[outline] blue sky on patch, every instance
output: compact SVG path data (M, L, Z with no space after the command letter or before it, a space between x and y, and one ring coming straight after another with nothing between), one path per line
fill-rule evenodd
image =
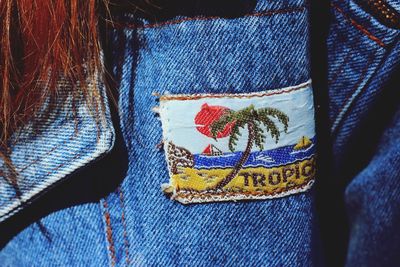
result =
M269 133L265 133L267 137L264 146L264 150L272 149L297 143L303 135L311 138L315 136L315 127L313 97L312 93L311 84L308 86L291 92L266 96L253 96L244 98L232 97L213 98L212 96L195 100L163 100L160 104L160 113L163 129L164 141L171 142L178 146L186 148L194 154L200 154L210 144L214 145L223 152L230 152L228 146L229 136L215 140L202 134L196 129L196 125L194 121L195 116L201 109L202 105L206 103L210 106L223 106L233 110L239 110L247 107L252 104L257 108L264 108L268 107L275 108L280 110L289 116L288 134L283 132L284 126L275 119L274 120L281 131L280 141L276 144L274 139L271 138ZM248 134L246 129L241 129L241 136L237 142L236 151L243 151L247 143ZM287 88L278 89L277 91L291 89ZM253 151L258 151L257 147L253 147ZM263 92L257 92L258 95Z

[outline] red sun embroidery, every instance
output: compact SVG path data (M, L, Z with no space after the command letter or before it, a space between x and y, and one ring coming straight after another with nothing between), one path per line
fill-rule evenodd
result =
M202 105L202 106L200 111L196 115L194 120L197 127L196 127L199 132L209 137L213 137L211 133L211 129L210 128L211 124L218 120L226 111L229 111L229 108L221 106L211 106L206 103ZM217 138L222 138L228 136L230 133L234 124L234 122L227 124L225 128L217 134Z

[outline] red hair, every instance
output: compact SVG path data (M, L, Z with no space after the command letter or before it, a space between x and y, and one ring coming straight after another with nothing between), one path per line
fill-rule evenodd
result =
M101 68L98 22L98 0L71 0L67 1L57 0L0 0L0 112L0 147L4 148L7 141L14 130L37 113L44 101L56 96L57 84L61 77L71 83L71 94L76 97L86 96L91 93L86 85L88 80L94 77L96 71ZM79 89L75 86L79 81Z
M14 188L20 197L17 180L18 175L11 161L9 149L7 145L14 131L32 118L42 107L45 101L49 100L53 103L64 103L63 94L57 95L57 83L62 80L70 85L69 93L73 101L80 99L85 100L87 105L98 114L98 93L93 86L87 86L89 82L94 80L102 69L100 58L100 51L98 22L99 16L99 3L103 4L106 11L110 0L0 0L0 160L5 163L5 168L0 169L0 177L3 176ZM59 105L50 105L53 109Z

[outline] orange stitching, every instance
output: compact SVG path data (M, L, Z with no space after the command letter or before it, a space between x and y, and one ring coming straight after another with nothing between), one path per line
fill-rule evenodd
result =
M111 24L115 27L135 29L160 28L160 27L178 24L189 21L206 21L210 20L221 19L221 17L215 16L206 17L202 16L195 16L197 17L186 18L169 21L164 22L160 23L154 23L142 25L132 24L119 24L114 22ZM286 9L270 10L262 12L258 12L245 15L242 17L255 17L270 16L278 14L296 13L304 11L307 8L303 6L301 7L295 7Z
M65 162L61 164L47 172L44 176L46 176L56 171L68 163L72 160L74 160L82 154L80 153L76 153L78 154L75 154L73 158L72 158L67 162ZM8 199L11 200L16 197L12 196L12 197Z
M29 167L41 160L44 157L48 155L54 151L59 147L63 145L67 142L72 140L72 139L78 135L76 132L75 133L71 135L68 139L64 140L63 142L58 144L44 154L42 157L38 158L30 163L29 163L18 172L21 173ZM73 117L75 121L77 118L75 112Z
M116 262L115 248L112 236L111 217L108 211L108 205L105 199L104 198L103 205L103 206L105 210L104 217L105 215L106 226L106 230L107 240L109 244L108 249L110 253L112 261L111 264L111 266L115 266Z
M59 165L55 168L46 173L45 175L48 175L55 171L56 171L68 163L72 160L74 160L81 155L81 153L77 153L77 154L67 162L65 162Z
M212 97L213 98L226 98L224 97L233 98L244 98L261 97L275 95L286 93L287 93L305 88L306 88L311 85L308 82L307 84L296 87L286 90L271 92L260 93L242 94L204 94L182 95L164 95L159 97L160 101L173 100L197 100L199 99Z
M130 264L129 248L129 244L128 240L127 235L125 216L124 209L124 199L123 192L121 187L118 187L117 191L119 192L119 196L122 213L121 214L121 218L123 226L123 234L125 250L126 262L127 266L131 265Z
M78 134L77 133L73 133L69 138L58 144L48 151L43 155L35 160L29 163L24 167L23 167L17 172L21 173L34 164L38 162L44 157L48 155L54 151L61 146L70 141L75 137L77 137ZM74 159L81 154L76 154L73 159ZM63 166L64 164L60 165Z
M344 10L332 3L330 5L343 15L344 18L348 21L356 28L363 33L370 39L375 42L380 46L384 48L386 47L386 45L382 40L375 36L365 28L365 27L358 23L347 14L346 14Z
M219 196L223 197L227 196L230 197L238 195L265 196L273 196L289 190L297 189L301 189L310 184L308 183L316 178L311 178L307 180L305 180L306 184L303 184L296 186L288 188L283 188L279 189L274 192L270 193L260 192L220 192L210 193L206 192L202 193L184 193L178 192L176 196L178 197L187 198L190 200L197 197L200 198L206 198L214 196Z
M30 163L28 164L19 171L19 173L21 173L29 167L41 160L44 157L48 155L58 148L63 145L67 142L73 139L76 135L77 134L74 134L69 137L69 138L65 140L61 143L58 144L44 154L42 157L38 158Z

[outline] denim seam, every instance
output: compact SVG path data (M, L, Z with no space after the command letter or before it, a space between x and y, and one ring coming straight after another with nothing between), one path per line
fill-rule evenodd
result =
M29 201L31 201L32 196L33 197L56 182L60 180L60 178L56 178L55 181L53 178L49 183L49 180L45 180L44 183L41 184L35 187L34 190L29 191L29 192L33 192L35 193L28 195L30 196L25 196L25 195L18 198L19 204L15 203L5 211L1 213L0 220L0 221L7 218L12 215L14 214L21 209L23 204ZM71 163L69 162L64 162L45 174L48 175L55 171L56 171L64 166L68 163ZM78 153L73 156L71 160L75 159L81 155L81 153ZM97 153L94 153L93 157L97 157ZM90 148L91 144L86 146Z
M186 18L169 21L164 22L160 23L153 23L141 25L135 24L124 24L112 23L111 25L117 28L139 29L160 28L166 26L175 25L190 21L204 21L220 19L222 17L214 16L207 17L203 16L195 16L197 17ZM306 10L306 6L298 6L300 7L295 7L283 9L272 10L268 10L261 12L252 13L242 16L245 17L260 17L277 15L281 14L300 13Z
M73 140L73 138L77 136L77 132L75 130L74 132L70 137L63 141L64 142L59 143L52 148L47 151L43 156L37 158L26 165L19 170L18 173L21 173L34 164L40 161L58 148L64 145L68 142ZM79 119L76 116L75 111L73 114L73 119L75 120ZM17 142L17 139L16 139L13 144L14 146Z
M34 164L40 161L43 157L47 156L58 148L64 145L68 142L73 140L76 135L76 133L73 133L69 138L58 144L46 152L45 153L42 157L40 157L29 163L25 166L21 168L18 172L21 173L28 168Z
M114 139L114 131L110 123L111 123L107 118L107 125L105 130L101 131L101 135L100 139L102 139L109 144L108 149L104 149L100 146L98 141L92 153L88 154L84 154L84 157L79 161L72 164L71 165L71 160L74 160L80 156L82 156L82 153L78 153L71 155L72 157L68 162L64 162L55 167L42 176L49 175L63 167L68 164L70 165L62 174L58 174L43 181L39 184L35 184L29 191L30 192L24 194L20 197L14 201L15 197L10 199L11 203L4 210L0 208L0 221L1 221L11 216L17 212L24 207L24 204L31 202L35 196L50 186L51 186L60 181L64 177L68 174L90 162L97 158L106 153L113 147ZM25 170L32 165L41 161L43 157L39 158L41 159L37 159L23 168L19 173L22 175L24 170ZM45 153L47 155L56 150L61 145L57 145ZM75 132L67 141L72 139L78 135ZM93 146L93 144L89 144L84 147L84 149Z
M362 71L362 73L358 81L355 86L354 86L351 94L345 99L344 104L338 113L338 114L332 126L331 130L332 134L335 134L336 129L337 130L338 126L343 119L345 114L354 101L355 98L363 91L366 86L365 84L359 91L358 89L359 85L363 82L368 72L368 68L374 59L371 57Z
M123 191L121 187L117 187L119 188L117 189L119 197L121 210L121 220L123 228L123 236L125 253L125 257L126 265L129 266L130 264L130 258L129 251L130 247L128 239L126 222L125 217L125 203Z
M106 226L105 232L106 230L106 237L108 245L107 248L109 256L111 261L110 264L111 266L115 266L116 262L116 254L113 237L113 233L111 223L111 218L110 214L108 210L108 204L105 198L102 200L102 204L104 209L104 218Z
M371 40L378 44L380 46L384 48L386 48L387 45L380 39L367 30L364 26L360 24L353 19L342 9L338 6L332 3L331 2L331 7L332 7L343 16L346 21L347 21L353 26L366 36Z

